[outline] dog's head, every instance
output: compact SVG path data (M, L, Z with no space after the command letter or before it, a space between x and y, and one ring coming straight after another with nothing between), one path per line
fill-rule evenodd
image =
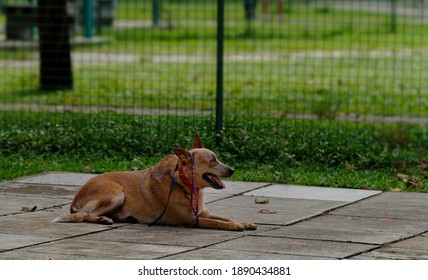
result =
M174 151L179 159L179 163L183 168L186 177L191 181L192 175L192 167L191 165L192 161L190 153L194 156L195 179L196 186L201 189L207 187L211 187L217 189L222 189L226 187L219 177L229 177L234 173L234 169L220 162L220 161L215 153L208 149L203 148L202 143L198 135L196 133L192 147L189 151L179 148L175 148Z

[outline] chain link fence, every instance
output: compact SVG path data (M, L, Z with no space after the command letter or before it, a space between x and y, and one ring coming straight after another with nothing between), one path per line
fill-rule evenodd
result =
M428 119L428 3L422 0L381 0L377 1L349 0L217 0L54 0L24 1L2 0L0 22L0 116L4 127L12 117L19 122L31 114L41 122L60 123L65 118L89 121L113 121L125 127L130 120L149 120L150 127L145 128L147 133L175 135L178 130L199 131L212 140L223 129L260 129L260 133L271 133L278 137L289 137L290 131L301 131L300 138L290 139L290 143L321 141L316 137L307 138L305 132L322 128L322 138L342 137L343 129L399 127L403 125L424 126Z

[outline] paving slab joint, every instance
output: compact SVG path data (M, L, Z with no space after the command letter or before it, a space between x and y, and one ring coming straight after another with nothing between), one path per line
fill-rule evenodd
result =
M378 246L374 248L369 249L365 251L359 252L355 254L348 256L342 259L347 259L351 258L367 253L383 248L388 247L394 244L407 240L420 236L428 232L428 231L424 231L422 232L401 238L393 241L381 244ZM363 244L362 242L361 244ZM373 245L372 243L371 245Z
M231 194L225 197L222 197L217 199L211 200L213 201L206 202L206 204L210 204L221 201L226 200L233 197L242 196L249 192L260 189L267 187L272 185L272 183L267 183L259 187L253 188L255 189L248 190L241 192L233 194Z
M377 250L385 246L383 245L379 245L373 248L370 248L370 249L355 253L356 254L352 254L342 258L338 258L342 260L352 259L354 257L368 253L369 253L373 251Z
M61 237L51 239L53 240L43 241L27 245L16 247L10 249L0 250L1 253L13 251L26 248L47 244L60 241L76 238L85 236L89 236L89 235L107 231L114 230L118 228L129 226L131 224L122 224L124 225L119 225L108 228L102 229L98 231L89 232L75 235L71 236Z
M22 211L8 213L4 214L0 214L0 217L10 216L17 215L22 215L27 213L36 212L47 211L60 208L61 210L63 206L69 205L71 204L71 200L70 202L64 203L59 204L51 206L41 208L37 208L33 211L27 212L20 210ZM36 204L35 206L37 206Z
M262 185L262 186L254 188L254 189L244 191L237 194L235 195L245 195L243 194L247 193L257 190L268 187L273 185L273 183L266 183Z
M195 251L202 249L208 249L213 246L227 242L239 239L249 235L242 235L237 237L224 240L214 243L208 245L200 246L184 251L171 254L163 256L154 259L163 259L178 255ZM191 245L190 243L189 245Z
M384 193L382 190L380 193L374 194L370 196L366 197L344 204L338 206L325 211L321 214L329 214L329 213L338 209L340 209L356 203L376 197Z

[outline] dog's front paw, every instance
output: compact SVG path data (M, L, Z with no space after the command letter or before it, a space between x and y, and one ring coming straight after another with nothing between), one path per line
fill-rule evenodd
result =
M101 216L100 219L100 224L110 225L113 224L113 220L107 217L103 216Z
M229 230L236 231L244 231L245 229L245 225L241 223L236 222L234 223L231 225L230 224Z
M255 230L257 229L257 225L250 223L243 222L242 224L244 225L244 229L247 230Z

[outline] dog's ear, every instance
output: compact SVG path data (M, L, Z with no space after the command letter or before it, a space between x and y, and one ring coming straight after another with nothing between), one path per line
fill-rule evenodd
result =
M175 153L178 157L180 161L182 166L184 166L191 163L191 157L189 152L184 149L180 148L175 148L173 149Z
M203 146L200 138L198 134L196 132L194 139L191 149L202 148L203 148Z

